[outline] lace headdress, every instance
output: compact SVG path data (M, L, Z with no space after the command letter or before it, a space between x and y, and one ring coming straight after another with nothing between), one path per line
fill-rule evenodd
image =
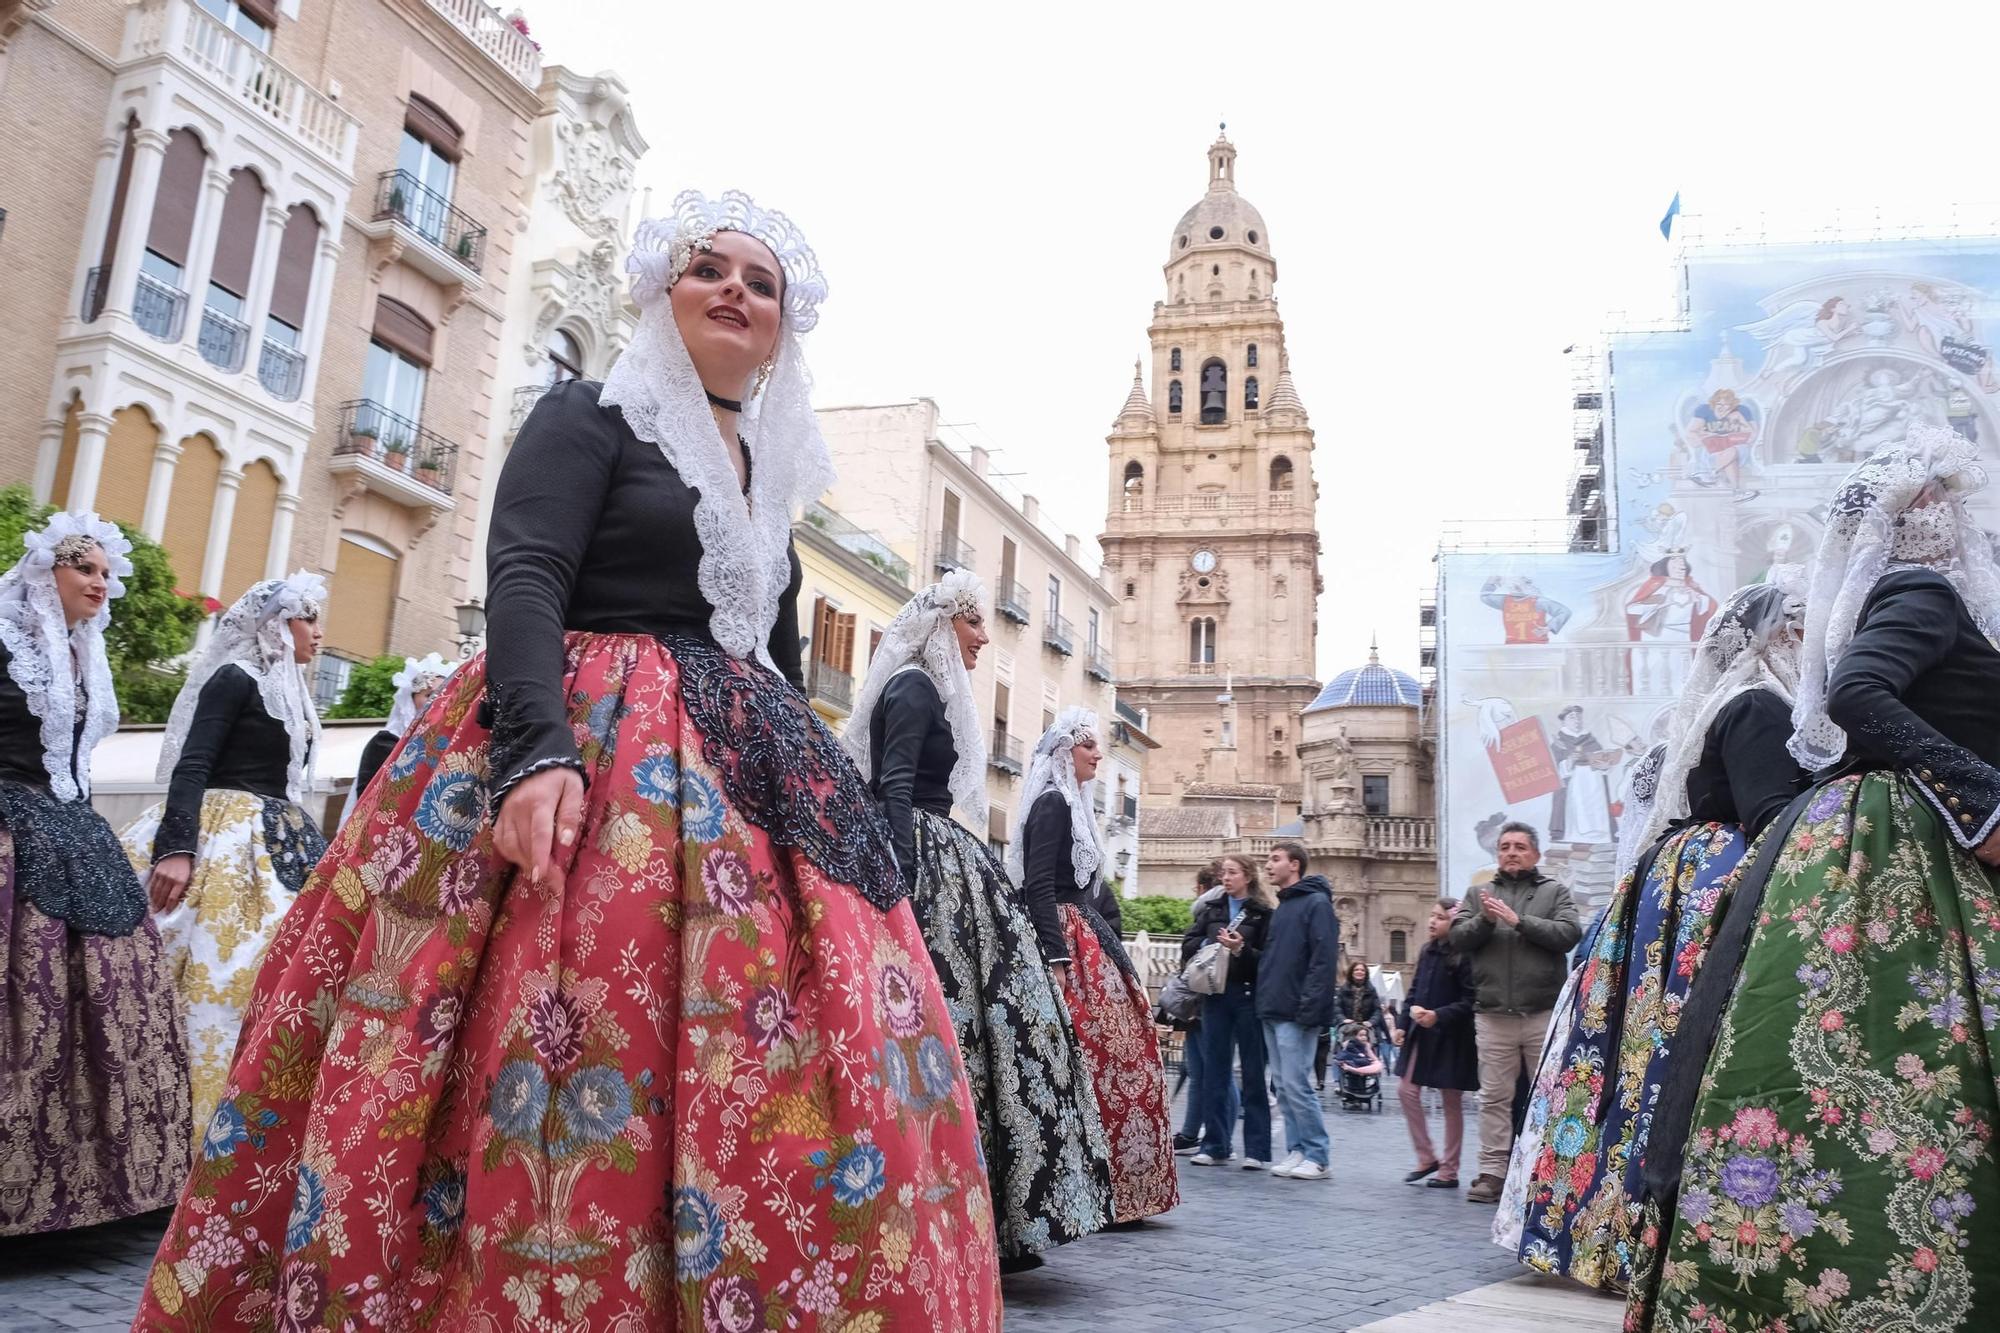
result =
M956 756L948 784L955 802L976 828L985 825L987 810L985 779L986 748L970 676L964 664L953 622L959 615L983 615L986 591L977 576L968 570L955 570L915 595L888 625L875 651L842 738L864 778L872 778L871 721L890 679L904 671L922 670L936 687L945 707Z
M1797 695L1800 657L1796 632L1803 622L1802 573L1795 565L1773 570L1774 581L1738 589L1707 627L1665 736L1664 754L1651 807L1635 843L1640 852L1677 820L1690 815L1686 780L1702 756L1710 726L1724 707L1742 693L1767 688L1790 705Z
M302 805L310 792L313 763L320 736L320 721L308 690L302 667L296 662L289 621L318 618L326 601L327 585L320 575L301 570L282 580L264 580L254 585L221 615L210 641L195 661L171 711L163 738L157 779L170 782L194 718L202 689L220 668L233 663L253 678L266 712L285 727L289 743L287 796Z
M712 607L709 629L729 654L773 666L767 648L783 591L790 581L789 547L793 514L800 504L825 492L835 477L810 401L810 382L798 337L815 326L827 288L816 258L791 220L732 190L714 201L690 190L675 198L672 215L641 223L627 265L641 316L633 341L604 381L599 404L618 407L637 437L657 446L687 484L698 492L693 520L703 549L696 572L699 590ZM718 231L737 231L769 247L784 274L781 325L768 379L756 394L754 377L735 395L746 404L740 423L751 462L751 491L747 504L700 379L672 314L668 292Z
M1106 856L1093 815L1094 782L1079 784L1074 767L1073 747L1097 735L1098 719L1096 712L1079 706L1066 707L1036 745L1027 772L1008 847L1007 867L1018 884L1025 876L1024 828L1033 806L1046 791L1059 791L1070 807L1072 830L1072 870L1079 887L1093 886Z
M405 667L393 676L395 695L385 728L401 736L415 722L417 715L413 695L421 690L436 690L451 674L456 666L435 652L421 659L405 658Z
M41 531L26 534L24 556L0 578L0 641L11 655L7 671L39 722L44 761L53 796L65 801L89 795L91 756L96 745L118 727L119 711L104 642L111 601L124 594L123 577L132 573L131 544L115 525L91 513L58 512ZM110 567L105 604L74 627L67 625L53 571L79 562L94 547L102 550ZM86 711L80 741L76 734L79 668Z
M1827 680L1854 635L1862 608L1876 584L1891 568L1928 568L1952 582L1978 626L1991 638L2000 633L2000 580L1990 542L1972 520L1963 498L1986 482L1971 443L1948 429L1920 424L1898 445L1885 447L1857 466L1835 494L1809 582L1799 689L1794 707L1791 753L1810 771L1838 763L1845 753L1847 736L1827 715Z

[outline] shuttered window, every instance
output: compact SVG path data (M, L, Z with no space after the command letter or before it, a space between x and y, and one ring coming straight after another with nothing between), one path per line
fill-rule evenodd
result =
M329 598L325 626L325 646L351 658L367 661L383 655L387 652L398 560L344 537L339 546L338 563L329 581Z
M421 314L403 303L385 295L377 298L373 330L373 339L427 368L432 362L433 327Z
M320 232L318 219L309 207L301 204L292 207L281 239L269 315L295 330L304 328L315 254Z
M145 409L133 405L115 412L93 508L103 517L137 526L141 523L150 477L152 460L159 433Z
M245 469L235 504L222 588L217 595L223 601L232 602L265 575L279 486L278 478L268 461L259 460Z
M814 663L826 665L845 674L853 674L853 646L858 618L853 614L843 614L823 596L814 602L811 656Z
M158 184L153 214L149 227L147 248L181 269L187 266L194 215L202 186L206 155L202 142L193 132L183 128L171 131Z
M222 457L206 436L193 436L182 441L183 451L175 468L163 539L174 569L177 588L185 594L202 592L199 586Z
M223 208L211 273L211 282L242 301L248 299L252 268L260 231L265 193L260 179L247 169L233 171Z
M463 132L454 119L434 103L418 94L411 94L406 109L406 129L447 158L455 161L462 156Z

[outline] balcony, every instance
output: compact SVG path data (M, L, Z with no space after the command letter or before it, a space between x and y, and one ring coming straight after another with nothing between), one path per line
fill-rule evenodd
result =
M166 56L261 122L283 133L343 176L351 170L359 122L315 88L189 0L140 0L129 17L123 56L128 64Z
M975 557L973 549L953 532L941 532L939 538L935 566L938 574L942 575L957 569L970 569L974 566Z
M529 89L538 89L541 81L541 53L529 37L482 0L429 0L429 8L441 15L513 77Z
M808 502L801 520L844 550L869 564L882 575L905 589L910 586L911 572L908 563L874 533L860 527L819 501Z
M342 406L339 434L329 466L336 473L353 473L377 494L405 507L441 510L453 508L453 489L457 446L372 400L355 400Z
M1022 741L1002 729L996 729L991 733L988 758L989 766L999 771L1015 776L1020 776L1024 770Z
M1072 656L1075 650L1075 636L1073 624L1057 612L1051 609L1045 617L1042 639L1044 646L1064 656Z
M854 677L822 661L813 661L807 665L807 693L810 700L841 716L852 713Z
M197 339L200 353L206 362L227 374L242 370L250 340L249 325L211 307L204 307Z
M1027 589L1017 581L1003 577L998 583L995 598L995 609L998 614L1019 625L1027 626L1031 619L1030 609L1031 602Z
M413 174L397 168L380 173L370 224L362 229L374 240L392 242L392 257L399 258L440 284L451 287L480 285L487 230L452 204L449 199L421 184Z
M179 342L183 331L187 306L186 292L141 271L138 275L133 305L133 321L149 335L167 342Z
M523 385L513 391L506 435L510 441L520 430L533 409L550 386L542 384Z
M1102 682L1111 683L1114 678L1113 668L1107 653L1098 645L1093 644L1089 648L1086 658L1086 671L1092 677Z
M1222 673L1218 664L1212 661L1195 661L1188 664L1186 674L1190 676L1205 677L1211 677Z
M1436 823L1434 819L1422 817L1368 816L1366 820L1366 845L1369 852L1376 855L1422 857L1434 856L1436 852Z
M302 392L306 358L302 352L267 337L262 344L258 373L260 383L277 400L287 402L296 401Z

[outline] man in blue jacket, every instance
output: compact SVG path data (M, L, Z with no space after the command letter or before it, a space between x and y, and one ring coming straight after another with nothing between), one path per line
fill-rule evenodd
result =
M1264 1026L1265 1042L1275 1079L1287 1137L1288 1157L1271 1169L1274 1176L1298 1180L1324 1180L1329 1174L1329 1142L1324 1117L1313 1087L1312 1069L1319 1036L1334 1020L1339 928L1331 903L1331 887L1321 875L1306 876L1307 852L1298 841L1277 842L1266 858L1266 880L1277 891L1278 905L1268 927L1255 990L1256 1011Z

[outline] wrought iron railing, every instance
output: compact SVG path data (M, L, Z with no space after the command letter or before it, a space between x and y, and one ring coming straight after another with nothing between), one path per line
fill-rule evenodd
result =
M169 342L178 342L183 332L187 303L186 292L141 271L138 275L134 296L133 311L134 322L143 330L156 338Z
M1030 623L1031 617L1030 608L1032 603L1027 588L1017 581L1002 577L997 586L995 608L999 614L1016 623L1024 626Z
M250 330L248 324L211 307L204 307L197 338L200 353L208 363L225 372L232 373L241 370L246 359L250 338Z
M439 250L477 273L482 268L486 229L452 204L449 199L419 182L415 175L402 169L391 169L379 175L374 217L379 220L395 217Z
M1069 620L1056 611L1050 610L1045 617L1042 636L1044 645L1065 656L1072 655L1075 649L1075 636L1073 626Z
M996 729L991 733L988 758L990 766L1000 771L1018 776L1024 771L1023 746L1020 739L1011 735L1005 729Z
M354 455L374 460L448 496L453 491L457 445L386 408L378 402L363 399L347 402L342 408L339 437L332 452L336 455Z
M259 379L264 388L275 398L281 401L294 401L301 395L307 358L303 352L267 337L262 344L259 366Z
M104 266L96 266L89 269L78 315L83 323L91 323L98 319L102 313L105 302L109 277L109 268Z
M807 683L809 696L839 710L851 711L853 699L853 676L822 661L814 661L809 666Z
M1113 680L1114 674L1110 659L1100 646L1094 644L1089 647L1086 662L1086 670L1092 677L1107 683Z
M973 567L975 556L973 549L953 532L940 532L935 563L940 574L957 569L968 569Z
M364 664L360 659L351 658L329 649L322 649L314 665L312 692L314 704L322 714L339 701L355 667Z

